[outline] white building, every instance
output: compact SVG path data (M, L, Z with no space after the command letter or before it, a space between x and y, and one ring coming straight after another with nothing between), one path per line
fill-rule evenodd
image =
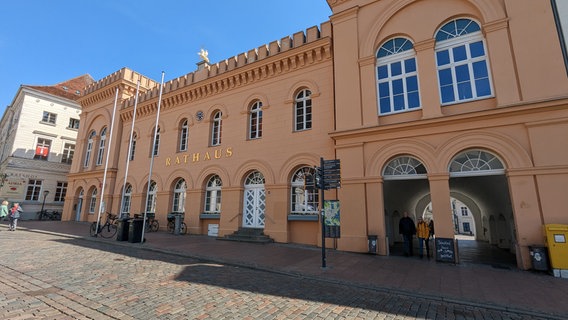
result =
M94 81L90 75L85 75L51 86L39 86L21 85L11 104L6 109L0 123L0 199L20 203L24 211L23 219L34 219L40 209L62 211L67 185L67 176L74 153L81 111L81 107L76 101L81 95L81 91Z

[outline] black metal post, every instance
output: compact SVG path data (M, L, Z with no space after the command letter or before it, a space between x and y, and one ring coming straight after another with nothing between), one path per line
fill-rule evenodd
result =
M324 200L324 164L324 160L322 156L320 159L320 174L319 187L321 191L321 222L322 228L321 232L322 232L321 238L322 242L322 268L326 268L326 257L325 234L325 223Z
M45 201L46 201L46 198L49 193L49 192L50 191L46 190L45 189L44 194L42 206L40 213L40 220L43 217Z

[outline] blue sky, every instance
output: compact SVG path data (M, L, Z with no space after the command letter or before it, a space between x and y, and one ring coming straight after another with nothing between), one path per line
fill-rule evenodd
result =
M224 0L169 0L161 1L139 0L16 0L4 1L0 7L0 112L4 112L6 106L11 104L20 85L52 85L85 74L90 74L96 81L122 68L127 67L159 82L163 70L167 81L194 71L200 59L197 54L202 47L208 51L211 63L215 63L292 34L320 24L328 20L331 12L326 0L250 0L246 1Z

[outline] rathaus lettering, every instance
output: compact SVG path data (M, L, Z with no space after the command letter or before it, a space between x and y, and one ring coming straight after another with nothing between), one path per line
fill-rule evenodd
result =
M231 147L224 149L217 149L212 152L207 151L203 153L191 153L177 156L173 157L166 157L165 162L166 166L185 164L192 162L193 163L201 161L207 161L215 159L220 159L224 157L226 158L231 157L233 152Z

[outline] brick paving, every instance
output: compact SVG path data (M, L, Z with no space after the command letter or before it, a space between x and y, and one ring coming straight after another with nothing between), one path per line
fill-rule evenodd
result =
M410 284L416 279L403 275L414 267L400 267L396 290L388 283L380 286L381 273L392 273L378 263L373 272L378 275L370 282L368 271L361 261L375 262L382 257L330 252L328 271L318 268L318 250L284 245L255 245L224 242L201 236L175 236L162 232L148 234L146 244L135 244L88 237L88 225L56 222L34 222L22 221L20 230L11 233L0 225L0 266L4 272L0 280L0 319L564 319L563 307L546 309L541 305L530 304L538 295L554 293L565 294L567 280L537 275L541 289L531 297L520 297L522 285L507 283L512 277L502 275L525 273L499 270L493 274L495 285L520 287L507 299L520 303L518 307L466 299L461 295L447 297L423 291L421 283ZM425 269L437 273L453 269L430 262ZM470 288L452 288L451 292L484 290L477 280ZM266 249L278 252L267 261L253 256L267 256ZM555 296L547 298L551 304L559 297ZM394 259L396 263L409 263L403 259ZM549 280L558 286L549 289ZM486 269L476 270L482 274L488 273ZM450 278L456 276L451 272L447 272ZM524 300L529 304L521 309Z

